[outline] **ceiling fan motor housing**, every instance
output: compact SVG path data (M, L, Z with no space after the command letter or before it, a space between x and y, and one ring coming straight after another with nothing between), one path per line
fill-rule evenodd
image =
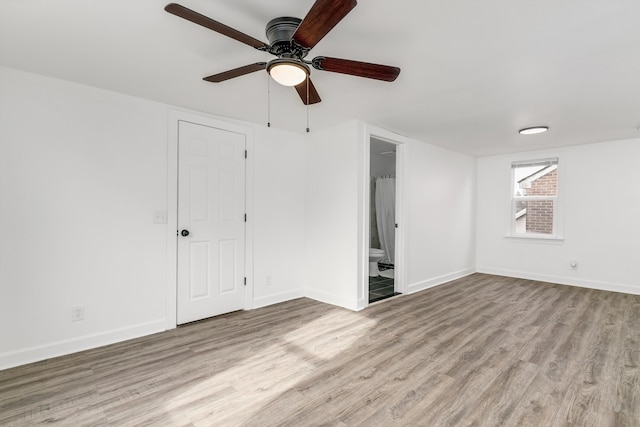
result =
M295 44L292 40L293 35L302 21L301 19L293 17L279 17L269 21L266 27L266 36L271 46L270 52L275 55L280 56L286 53L290 57L304 58L310 49Z

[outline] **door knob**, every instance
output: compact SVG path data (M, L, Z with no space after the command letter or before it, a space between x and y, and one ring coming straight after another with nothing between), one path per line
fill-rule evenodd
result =
M184 229L181 231L181 235L185 237L188 236L189 236L190 232L188 230Z

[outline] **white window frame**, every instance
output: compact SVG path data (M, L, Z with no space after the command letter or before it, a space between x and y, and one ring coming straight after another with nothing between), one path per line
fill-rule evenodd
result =
M559 157L549 158L535 159L520 161L513 161L511 164L510 207L510 213L509 217L510 225L508 237L527 239L558 240L564 239L560 227L560 178ZM550 166L555 164L557 171L557 184L555 196L515 196L515 171L517 167L534 166L542 166L544 165ZM516 227L516 205L518 201L553 201L553 213L552 234L524 232L526 233L517 232Z

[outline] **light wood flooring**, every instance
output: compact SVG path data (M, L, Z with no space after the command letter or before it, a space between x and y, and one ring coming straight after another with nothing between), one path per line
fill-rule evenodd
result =
M640 297L481 274L476 274L426 291L381 302L357 313L303 298L253 311L233 313L143 338L0 372L0 425L12 425L121 426L140 425L163 426L419 426L640 426Z

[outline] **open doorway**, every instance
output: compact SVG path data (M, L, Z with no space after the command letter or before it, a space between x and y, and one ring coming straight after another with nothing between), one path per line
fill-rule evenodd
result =
M401 294L397 288L395 275L396 253L396 230L397 226L396 213L396 175L397 169L396 144L371 136L370 141L369 159L370 163L369 196L369 235L368 302L372 303Z

